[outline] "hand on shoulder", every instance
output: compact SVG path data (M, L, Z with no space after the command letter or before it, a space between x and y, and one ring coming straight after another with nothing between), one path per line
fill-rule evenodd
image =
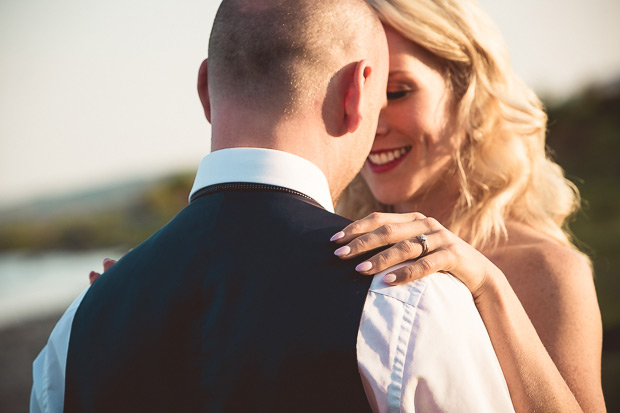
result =
M332 237L332 241L342 246L335 251L335 255L343 259L350 259L380 247L390 246L357 266L356 270L365 275L373 275L405 261L407 264L387 273L383 278L386 283L395 285L410 282L438 272L448 272L465 284L475 299L485 290L490 279L500 271L496 266L481 253L442 225L436 219L415 213L373 213L362 219L354 222Z

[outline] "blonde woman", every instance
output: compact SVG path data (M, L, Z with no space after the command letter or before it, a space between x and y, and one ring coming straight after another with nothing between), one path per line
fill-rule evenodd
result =
M400 269L383 273L385 282L395 284L408 282L438 271L450 272L469 288L495 348L517 412L605 411L600 378L602 327L589 259L576 248L566 230L566 219L580 206L576 188L564 178L561 168L547 157L545 150L546 115L538 98L512 73L500 37L473 0L368 0L386 24L390 51L390 75L388 83L388 106L382 111L373 148L362 171L338 203L339 213L357 220L331 239L340 245L335 254L346 260L383 245L395 245L358 265L357 270L370 276L403 261L416 259Z

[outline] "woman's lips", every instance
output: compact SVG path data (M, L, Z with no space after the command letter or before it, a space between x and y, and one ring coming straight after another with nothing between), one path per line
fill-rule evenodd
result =
M401 147L402 148L373 151L367 156L367 163L372 172L377 173L381 173L386 172L396 167L400 163L402 162L411 149L411 146Z

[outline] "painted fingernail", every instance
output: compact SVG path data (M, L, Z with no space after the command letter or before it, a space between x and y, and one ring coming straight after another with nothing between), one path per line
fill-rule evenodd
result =
M330 238L330 241L335 241L344 238L345 234L343 231L341 231L337 233Z
M100 274L93 271L91 271L89 275L89 280L91 285L100 275Z
M348 246L344 246L334 251L334 254L339 257L345 256L349 254L351 252L351 248Z
M389 274L388 274L383 277L383 281L387 283L393 283L396 279L396 275L391 273Z
M359 272L364 272L369 271L372 267L372 263L368 261L365 261L356 266L355 270Z

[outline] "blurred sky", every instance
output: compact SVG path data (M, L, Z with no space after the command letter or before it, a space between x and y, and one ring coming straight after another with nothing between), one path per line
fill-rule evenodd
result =
M209 127L204 119L195 88L198 67L206 56L209 31L219 0L107 0L0 0L0 207L33 199L122 181L130 178L157 176L181 169L194 169L209 149ZM604 83L620 75L620 0L478 0L498 25L508 45L516 71L542 95L561 99L591 83Z

